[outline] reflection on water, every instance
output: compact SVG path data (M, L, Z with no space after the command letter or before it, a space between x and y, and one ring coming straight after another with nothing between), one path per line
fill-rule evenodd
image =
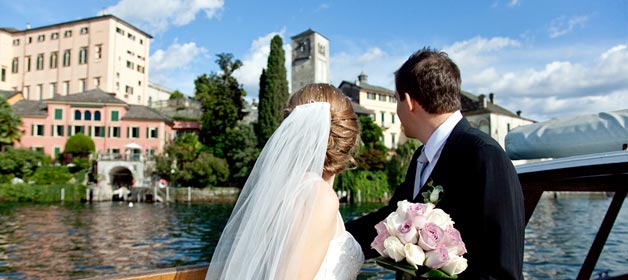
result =
M201 204L136 204L131 208L124 203L107 203L50 205L0 203L0 279L25 279L52 278L73 279L142 271L160 268L209 262L221 230L226 222L233 204L225 203ZM572 198L557 200L541 200L526 232L526 240L524 272L527 279L575 279L611 199L592 199ZM628 272L628 258L624 252L628 249L628 245L625 240L628 235L628 210L622 209L596 268L596 272L608 271L611 275ZM360 279L394 279L394 274L380 268L371 261L364 265ZM344 219L350 219L378 208L382 204L363 204L355 206L340 206Z

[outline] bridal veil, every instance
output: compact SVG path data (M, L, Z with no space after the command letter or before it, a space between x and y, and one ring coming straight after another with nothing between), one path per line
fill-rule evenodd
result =
M206 279L296 279L299 269L301 249L299 245L309 220L322 175L330 131L330 104L325 102L314 102L296 106L271 137L263 149L242 191L213 255Z

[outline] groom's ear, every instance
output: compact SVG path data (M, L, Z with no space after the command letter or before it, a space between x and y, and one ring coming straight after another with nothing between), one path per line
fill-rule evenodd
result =
M405 94L404 92L405 100L408 102L405 102L405 106L407 106L407 109L411 112L416 109L419 104L406 92Z

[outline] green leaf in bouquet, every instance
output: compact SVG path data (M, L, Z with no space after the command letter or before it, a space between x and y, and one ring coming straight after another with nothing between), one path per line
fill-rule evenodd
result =
M376 258L376 263L384 268L399 272L406 273L415 277L421 278L436 279L456 279L459 277L456 275L449 275L440 270L436 269L432 269L424 266L420 266L416 269L411 265L404 261L397 262L390 258L380 256Z

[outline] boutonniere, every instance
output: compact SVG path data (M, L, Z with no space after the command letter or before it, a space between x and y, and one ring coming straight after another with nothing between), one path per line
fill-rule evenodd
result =
M436 205L442 198L442 193L444 192L444 188L440 185L434 185L433 180L430 180L426 185L427 190L422 193L423 198L425 203L432 203Z

